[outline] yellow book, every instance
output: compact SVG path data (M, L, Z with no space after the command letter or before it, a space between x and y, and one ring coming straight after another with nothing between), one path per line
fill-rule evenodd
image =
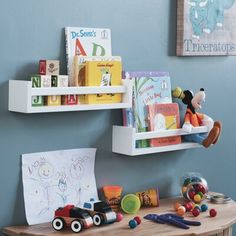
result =
M122 73L122 66L120 61L88 61L86 62L85 73L86 73L85 80L85 86L116 86L121 85ZM85 103L88 104L97 104L116 103L120 103L121 101L121 94L118 94L110 93L108 94L90 94L85 96Z

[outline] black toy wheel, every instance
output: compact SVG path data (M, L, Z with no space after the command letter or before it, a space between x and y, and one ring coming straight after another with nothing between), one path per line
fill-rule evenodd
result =
M78 220L74 220L72 221L70 226L72 231L75 233L79 233L83 228L83 227L80 221Z
M93 222L95 226L100 226L102 223L102 218L99 214L95 214L93 217Z
M63 219L59 217L55 218L54 219L52 222L52 225L55 230L59 231L63 229L65 225L65 223Z

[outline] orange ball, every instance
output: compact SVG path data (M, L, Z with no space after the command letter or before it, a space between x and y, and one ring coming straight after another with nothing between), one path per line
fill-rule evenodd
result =
M175 202L174 205L174 209L177 211L180 206L182 206L179 202Z
M183 206L180 206L177 211L177 214L181 216L183 216L185 214L186 210L187 209Z

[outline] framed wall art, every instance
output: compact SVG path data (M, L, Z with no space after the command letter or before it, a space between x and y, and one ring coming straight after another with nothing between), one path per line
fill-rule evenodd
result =
M236 0L177 0L177 41L176 52L177 56L199 56L222 55L236 55Z

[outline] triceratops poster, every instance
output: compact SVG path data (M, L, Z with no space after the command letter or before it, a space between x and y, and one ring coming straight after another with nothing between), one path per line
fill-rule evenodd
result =
M236 0L177 0L178 3L177 8L177 41L176 54L179 56L197 56L220 55L236 55Z

